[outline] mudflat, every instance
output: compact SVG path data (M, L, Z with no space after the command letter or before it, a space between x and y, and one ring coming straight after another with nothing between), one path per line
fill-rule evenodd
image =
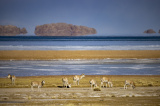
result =
M66 50L54 51L50 50L46 51L40 50L7 50L5 51L0 51L0 60L35 60L49 60L56 59L54 60L63 59L105 59L109 58L114 59L134 59L132 58L141 59L145 59L145 58L149 59L153 59L160 58L160 50L78 50L74 51Z

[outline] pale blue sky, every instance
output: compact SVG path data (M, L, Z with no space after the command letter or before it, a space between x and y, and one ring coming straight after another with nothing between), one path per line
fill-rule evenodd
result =
M143 34L143 31L150 28L154 29L157 33L160 28L160 0L0 0L0 25L15 25L22 28L22 27L26 27L27 30L29 35L34 35L34 30L36 25L41 25L51 23L55 23L62 22L70 24L87 26L95 28L98 32L97 35L106 35L133 34L131 35L138 34Z

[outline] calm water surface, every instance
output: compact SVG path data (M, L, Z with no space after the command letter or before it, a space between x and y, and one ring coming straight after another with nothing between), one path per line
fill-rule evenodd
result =
M116 60L107 59L105 60L62 60L40 61L0 61L0 77L5 77L9 74L13 74L17 76L26 76L49 75L73 75L77 74L78 75L84 73L87 75L160 75L160 59L154 59L156 60L149 59L145 59L135 60L137 59L129 60L124 59ZM65 37L49 37L43 36L39 37L35 36L16 36L10 37L4 36L0 36L0 50L160 50L160 37L158 36L140 36L136 35L138 36L119 36L115 37L107 36L87 36Z
M159 36L143 37L127 37L129 36L122 37L124 36L118 37L114 37L96 36L85 36L67 37L47 37L41 36L43 37L31 36L17 36L13 37L0 37L0 50L160 50L160 38Z
M8 73L18 76L29 76L48 75L78 75L83 73L87 75L160 75L160 60L158 59L154 60L150 59L141 59L137 61L136 59L130 60L123 59L115 60L108 59L104 60L62 60L56 61L58 60L46 61L0 61L0 77L7 77L5 76L9 74Z

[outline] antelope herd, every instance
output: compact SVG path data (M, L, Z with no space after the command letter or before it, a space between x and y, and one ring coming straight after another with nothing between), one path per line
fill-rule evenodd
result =
M113 87L113 84L111 79L106 77L102 77L101 80L100 88L101 87L105 87L104 84L105 82L106 84L106 89L108 85L109 88ZM37 81L32 81L31 84L31 89L33 92L33 87L38 87L38 91L39 91L41 87L45 84L45 82L43 79L41 82ZM86 76L83 74L81 75L75 75L73 78L73 83L76 83L74 84L79 85L80 80ZM71 88L71 84L69 82L67 77L63 77L62 79L63 87L70 88ZM135 88L135 84L134 82L130 80L126 80L124 85L124 89L127 89L127 85L130 85L133 89ZM15 81L16 79L15 75L11 75L9 73L7 77L10 79L11 79L12 86L13 85L15 85ZM92 78L89 82L89 83L91 87L91 90L93 85L94 88L98 86L96 81L93 79Z

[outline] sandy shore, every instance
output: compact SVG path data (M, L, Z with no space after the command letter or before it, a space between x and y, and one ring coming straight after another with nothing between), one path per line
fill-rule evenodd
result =
M66 51L49 51L31 50L9 50L5 51L0 51L0 60L34 60L44 60L61 59L105 59L109 58L114 59L131 59L135 58L139 59L143 59L147 58L151 59L151 58L155 59L156 58L160 58L160 50L86 50Z

